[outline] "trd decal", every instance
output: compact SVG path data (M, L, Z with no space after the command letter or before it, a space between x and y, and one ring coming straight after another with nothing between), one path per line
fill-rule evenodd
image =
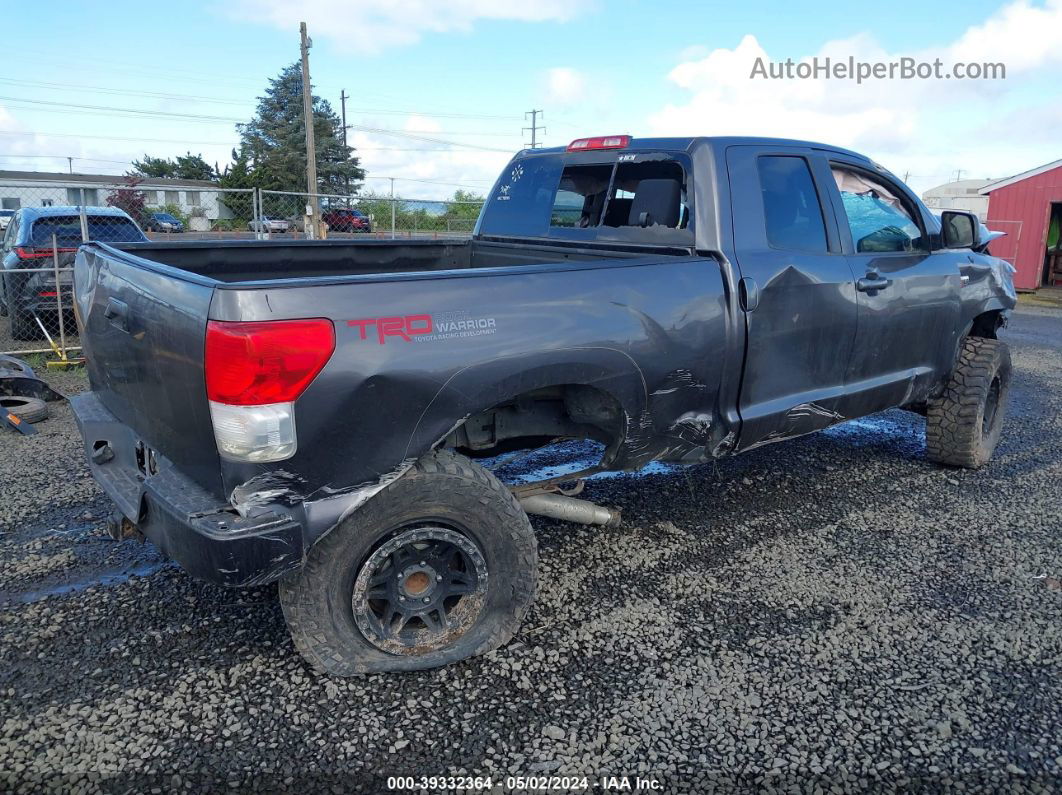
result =
M359 328L361 340L368 339L368 330L370 326L375 326L378 343L382 345L386 343L386 337L391 336L399 337L409 343L414 336L431 334L433 330L433 320L430 314L355 319L346 321L348 326Z
M490 335L496 333L496 319L492 317L474 317L466 310L442 312L436 315L424 314L353 319L346 321L348 326L359 329L360 339L365 340L370 338L371 328L375 328L375 336L378 344L386 344L388 337L397 337L407 342L418 342Z

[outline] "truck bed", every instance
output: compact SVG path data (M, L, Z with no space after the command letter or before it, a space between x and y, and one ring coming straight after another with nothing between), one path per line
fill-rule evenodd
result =
M625 258L653 255L690 255L688 250L630 246L574 246L555 243L543 244L460 240L393 240L387 239L306 241L265 240L158 242L120 245L116 247L149 261L225 283L251 282L391 273L412 273L460 269Z

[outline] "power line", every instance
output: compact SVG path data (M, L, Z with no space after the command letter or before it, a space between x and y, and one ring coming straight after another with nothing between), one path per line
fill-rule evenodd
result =
M0 83L22 86L31 86L55 90L75 90L112 95L142 97L172 100L184 100L240 106L252 105L254 100L236 100L209 96L115 88L71 83L59 83L40 81L17 80L9 78L0 78ZM351 108L352 111L385 115L413 115L434 118L513 121L520 117L513 115L487 114L452 112L437 112L418 110L405 110L385 108Z
M22 154L20 155L0 155L0 159L12 160L25 159L38 159L75 160L93 162L100 162L122 164L129 164L130 160L117 160L64 155L64 156L41 155L31 154Z
M16 80L8 78L0 78L0 83L12 84L18 86L30 86L55 90L75 90L79 92L87 92L129 96L140 96L159 99L190 100L213 103L245 106L249 104L249 100L234 100L198 95L193 95L174 93L111 88L70 83L56 83L40 81Z
M177 118L218 122L243 123L244 119L230 117L214 116L203 114L192 114L164 111L135 109L83 104L0 96L0 100L13 102L97 111L158 117Z
M0 130L0 135L35 136L102 140L116 142L155 143L172 143L187 146L219 146L234 147L239 145L239 141L209 141L178 139L169 139L111 136L44 132L40 131L20 131ZM442 148L400 147L374 146L360 146L355 151L434 152L452 152L454 149Z
M409 132L383 128L376 128L359 125L349 125L350 129L366 132L400 137L432 143L442 144L484 151L511 152L511 150L494 147L488 147L415 134Z

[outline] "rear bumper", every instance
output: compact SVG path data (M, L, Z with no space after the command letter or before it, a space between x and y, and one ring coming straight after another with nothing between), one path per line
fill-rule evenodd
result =
M266 584L301 566L303 558L303 533L300 523L288 515L272 512L251 518L240 517L230 505L181 474L162 456L154 452L155 472L150 472L150 449L103 405L95 393L87 392L70 399L82 437L92 475L119 508L157 546L192 575L224 586L243 587Z

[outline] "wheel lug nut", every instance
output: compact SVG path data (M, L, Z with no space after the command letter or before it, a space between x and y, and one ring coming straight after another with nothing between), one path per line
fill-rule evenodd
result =
M430 602L430 598L429 597L425 597L423 600L424 603L428 603Z
M426 566L425 561L424 562L423 560L419 562L420 567L421 566Z
M400 595L399 598L400 601L405 601L405 597Z

